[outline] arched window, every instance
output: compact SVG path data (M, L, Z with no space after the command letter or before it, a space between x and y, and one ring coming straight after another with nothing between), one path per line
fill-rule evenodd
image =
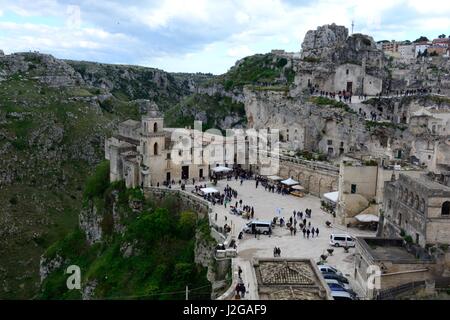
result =
M450 201L447 201L442 204L441 216L442 215L446 215L446 216L450 215Z
M415 195L415 202L414 200L415 209L419 210L420 208L419 198L418 195Z
M153 126L153 132L157 132L158 130L158 124L155 122Z
M154 155L158 155L158 144L159 143L155 142L153 147L153 151Z
M145 141L143 144L143 154L146 155L147 153L147 144Z

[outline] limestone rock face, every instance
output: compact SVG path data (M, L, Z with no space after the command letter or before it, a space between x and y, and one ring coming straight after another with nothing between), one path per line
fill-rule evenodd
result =
M348 35L348 29L343 26L338 26L335 24L319 26L316 30L309 30L306 34L302 46L302 58L308 57L323 58L329 58L332 53L333 48L345 45Z
M56 255L56 257L52 259L48 259L43 256L41 256L40 262L40 266L39 271L40 275L41 283L45 280L50 273L57 269L62 265L64 261L62 257L58 255Z
M80 229L84 231L86 235L87 241L91 244L101 241L102 235L102 231L101 224L102 220L101 215L97 213L97 207L91 202L87 208L83 209L79 216L79 223Z

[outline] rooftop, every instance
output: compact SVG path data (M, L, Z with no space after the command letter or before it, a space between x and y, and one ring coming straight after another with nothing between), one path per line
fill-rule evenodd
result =
M254 261L254 266L258 287L258 295L261 300L331 300L329 289L320 274L312 260L306 259L262 259Z
M399 238L373 238L357 237L358 244L362 250L369 254L374 261L389 261L395 263L411 263L432 262L432 259L424 252L412 246L406 246L403 239Z
M407 183L413 182L418 184L431 191L446 192L450 193L450 187L447 186L443 184L439 183L434 180L429 176L426 174L417 174L405 173L401 173L399 177L400 177L400 180L405 180L406 184Z

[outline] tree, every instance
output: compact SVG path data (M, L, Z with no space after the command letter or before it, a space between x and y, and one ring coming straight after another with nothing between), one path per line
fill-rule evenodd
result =
M444 34L442 34L437 37L440 39L446 38L446 35Z
M427 37L423 36L420 37L413 42L415 43L422 42L426 42L424 41L428 42L429 40Z
M186 211L181 213L177 225L178 234L184 239L189 239L193 237L195 232L195 228L197 221L197 216L195 213Z
M109 161L103 161L97 166L93 175L88 178L85 186L84 193L84 198L91 199L95 197L101 197L109 185L109 174L110 174L109 170L110 168Z

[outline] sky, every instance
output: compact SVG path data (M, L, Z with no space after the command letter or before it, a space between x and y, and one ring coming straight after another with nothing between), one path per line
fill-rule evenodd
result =
M237 60L249 55L269 52L273 49L283 49L289 52L299 52L305 32L321 25L334 23L347 26L351 30L352 20L355 24L354 32L368 34L376 40L414 40L423 35L431 39L443 34L450 35L450 0L319 0L314 1L300 0L151 0L147 1L129 0L125 1L103 0L68 1L64 0L0 0L0 49L7 54L14 52L35 51L51 54L58 58L94 61L107 63L130 64L159 68L171 72L200 72L218 74L225 73Z

